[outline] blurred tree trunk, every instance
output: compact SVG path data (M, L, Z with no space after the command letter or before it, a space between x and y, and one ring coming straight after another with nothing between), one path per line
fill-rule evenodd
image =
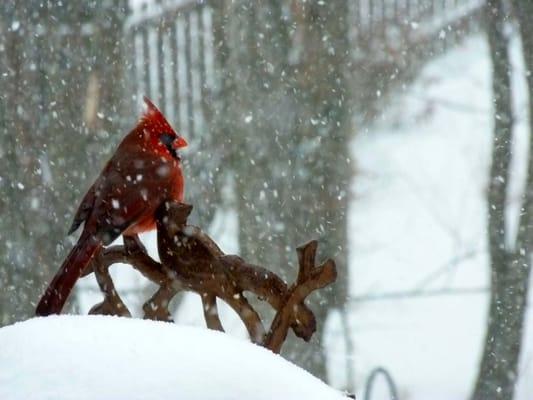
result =
M32 220L40 212L30 205L29 198L39 180L35 172L38 167L38 158L39 144L34 143L33 111L36 107L36 102L31 98L31 94L23 89L35 83L35 71L30 70L29 64L25 58L34 55L35 51L28 37L27 26L35 23L35 18L31 15L27 25L25 21L24 7L9 2L1 5L2 31L2 60L3 67L1 80L2 106L2 133L0 137L2 149L2 178L0 182L2 186L2 225L0 232L2 247L1 267L3 279L1 283L5 289L1 291L0 306L2 310L0 325L10 323L17 314L26 314L33 308L30 303L31 293L35 288L35 282L38 271L31 268L32 255L21 250L26 240L32 244L33 238L29 236L32 229Z
M530 147L528 173L517 237L510 241L510 233L506 227L506 213L513 126L511 79L511 65L509 57L509 41L504 29L509 17L503 0L490 0L486 7L487 30L493 69L494 136L488 198L488 232L491 266L491 288L488 321L485 342L478 376L472 396L472 400L512 399L518 375L518 367L527 299L531 259L531 219L533 215L533 153L531 149L533 141L530 136ZM530 59L528 43L532 42L530 36L524 40L524 52ZM531 4L527 1L527 8L531 8Z
M83 192L98 169L93 166L102 162L106 151L120 138L119 119L115 108L123 97L120 68L122 68L120 46L126 0L118 0L102 3L76 2L47 2L26 0L1 3L0 24L3 45L0 49L2 53L1 101L4 108L1 122L2 179L0 185L2 192L2 236L0 273L1 283L7 289L0 294L0 324L6 324L32 316L35 304L68 249L70 245L65 237L67 227Z
M349 141L352 136L352 95L347 72L350 67L349 17L348 1L327 2L313 1L300 1L291 3L296 26L293 36L292 58L293 68L293 96L296 113L293 130L290 134L292 154L291 159L292 165L290 178L294 181L290 192L286 194L284 200L289 212L285 213L286 238L290 244L301 243L315 237L320 240L320 254L324 257L334 257L340 274L335 285L322 291L312 298L311 304L318 321L318 330L310 346L297 339L289 341L284 353L295 362L322 379L327 380L324 344L323 340L327 319L332 311L344 312L347 296L347 288L349 277L347 266L347 211L352 170L348 148Z
M346 213L351 169L347 145L351 134L351 100L350 85L344 74L350 63L348 33L348 1L326 3L319 1L271 0L259 2L237 1L227 2L216 11L224 13L215 22L215 42L219 49L218 64L225 70L221 87L226 104L221 116L221 125L226 127L221 146L226 156L226 166L235 172L236 199L239 216L239 242L242 255L249 260L268 266L285 278L293 280L296 269L296 246L312 238L320 239L320 255L335 258L339 268L338 285L312 299L318 322L318 331L311 345L305 345L293 336L286 343L284 355L323 380L327 380L326 363L322 340L326 321L331 310L342 310L345 304L348 278L347 274Z

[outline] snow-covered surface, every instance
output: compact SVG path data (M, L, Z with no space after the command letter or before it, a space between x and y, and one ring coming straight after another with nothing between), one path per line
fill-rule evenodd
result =
M485 36L480 35L470 39L457 48L429 63L414 82L393 98L373 125L357 136L353 143L354 156L358 164L358 173L354 180L354 200L351 207L349 227L350 236L351 292L353 297L418 289L422 291L441 289L487 288L489 275L486 248L486 193L492 133L491 86L491 70ZM373 367L382 366L390 371L402 394L401 399L467 399L476 375L484 337L488 299L486 291L472 294L353 302L350 320L355 344L354 365L359 389ZM510 198L514 207L511 218L515 218L524 176L527 141L524 74L517 41L513 41L513 64L519 78L514 83L517 108L517 139L515 143ZM516 400L530 400L533 395L533 322L529 311ZM333 346L331 360L339 370L342 366L342 347Z
M126 318L95 316L62 316L33 319L0 329L0 400L40 400L49 399L60 400L145 399L216 400L273 399L340 400L344 398L341 394L281 357L253 344L235 339L225 334L198 328L178 326L174 324Z

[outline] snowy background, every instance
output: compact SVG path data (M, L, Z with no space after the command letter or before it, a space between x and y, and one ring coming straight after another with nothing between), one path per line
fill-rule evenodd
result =
M483 340L488 301L488 282L485 205L491 142L490 95L491 91L490 68L486 40L480 35L468 40L458 48L428 64L413 84L407 86L370 128L356 138L352 147L361 172L354 184L355 197L350 214L353 313L351 321L356 347L354 362L361 381L373 366L382 365L389 369L406 395L413 399L453 399L466 398L475 377ZM524 81L516 81L516 102L519 108L512 175L512 199L517 202L525 173L527 130ZM533 321L529 311L517 399L528 399L533 391L533 337L531 333ZM421 297L380 299L380 293L417 292ZM518 41L513 41L513 67L523 74Z
M382 366L390 371L404 399L455 399L466 398L473 383L481 353L488 303L488 281L485 202L491 141L490 69L486 39L481 35L476 35L448 53L428 63L417 79L392 95L375 121L356 135L351 147L357 170L352 188L354 194L349 213L349 256L351 276L350 326L355 347L353 362L359 389L374 368ZM526 140L525 82L517 81L515 101L523 112L517 122L518 141L514 144L516 157L513 169L513 197L518 199L525 172ZM333 317L327 330L328 361L331 366L333 386L343 387L346 377L344 372L345 356L340 321ZM226 253L238 253L236 212L230 211L218 215L209 230ZM533 389L533 352L532 321L529 315L517 399L526 400ZM190 294L175 316L178 324L204 326L199 297ZM118 288L125 294L145 281L140 274L123 272L126 268L116 265L113 272ZM222 303L224 321L233 335L244 338L246 333L236 315ZM99 295L82 293L81 312L86 313L99 299ZM513 67L523 72L518 41L513 41ZM155 234L146 234L143 238L152 256L157 257ZM139 314L142 299L131 296L130 303ZM376 399L387 394L385 387L378 384L374 394ZM87 277L81 286L97 289L92 277Z
M195 205L194 223L206 230L227 254L241 254L250 261L271 266L290 264L276 271L290 280L294 272L294 246L315 236L345 271L348 293L339 296L347 309L344 321L335 309L318 324L325 329L323 339L310 345L313 352L325 351L328 369L324 380L337 389L351 388L363 400L368 377L375 368L384 367L393 377L401 400L468 399L477 376L487 322L489 298L489 264L487 238L487 193L493 129L491 63L486 35L472 18L460 21L483 1L412 0L410 11L402 0L350 2L350 39L354 41L351 81L361 104L349 108L350 131L331 140L341 123L323 110L299 108L308 99L290 86L306 61L307 38L324 28L320 23L305 32L295 22L286 59L276 63L278 43L269 37L277 30L250 13L245 2L231 2L239 14L226 40L243 40L242 48L224 49L211 33L202 36L202 28L214 27L216 13L203 2L197 4L200 10L166 14L167 7L187 7L191 1L131 1L135 11L126 17L125 0L118 2L55 4L46 9L30 0L24 7L0 4L0 53L7 53L0 61L0 123L1 197L0 327L0 363L0 398L31 398L30 392L44 391L63 383L70 394L93 383L84 377L101 372L101 363L120 371L119 359L159 369L165 383L155 397L166 398L179 386L187 398L250 398L251 384L259 376L271 379L253 398L286 398L278 392L295 386L294 398L340 398L340 394L278 357L247 344L246 330L232 310L220 303L222 321L231 338L204 330L200 299L194 294L179 295L172 308L177 326L114 319L65 317L11 324L30 318L41 292L76 239L63 237L80 198L134 118L142 93L151 95L192 145L182 154L187 178L187 200ZM526 170L528 131L526 76L516 26L510 25L515 117L508 215L509 232L515 232ZM142 316L141 307L155 287L124 264L110 269L119 292L136 318ZM330 204L313 206L316 193L338 174L349 177L343 188L333 185L334 199L339 199L338 216L347 227L346 244L326 242L340 220L325 220ZM528 310L515 400L529 400L533 391L533 320ZM224 50L232 53L228 66L238 73L226 76L236 93L228 96L238 106L220 121L208 115L220 113L220 77L214 61ZM79 281L66 311L84 314L102 298L92 275ZM151 386L144 371L124 371L113 395L134 398ZM77 359L90 358L73 380L46 371L76 369ZM259 54L258 72L251 72L244 55L245 43ZM390 399L384 380L378 378L371 400ZM155 232L141 236L151 255L158 260ZM162 348L175 360L189 359L176 369L163 359ZM335 91L316 107L343 103ZM238 354L242 369L227 369L226 360ZM90 348L108 349L109 359L97 359ZM279 22L302 10L282 7ZM328 307L333 299L314 298L313 307ZM206 380L220 372L220 391ZM326 146L331 142L341 143L342 156ZM129 46L123 62L116 60L125 43ZM289 78L279 70L289 65L294 74ZM337 57L337 47L329 47L325 54ZM149 22L160 19L168 23L157 28ZM113 85L125 96L114 98ZM47 23L57 18L62 22L50 28ZM327 43L330 38L325 34L316 42ZM430 38L431 50L421 38ZM28 375L36 386L26 385ZM301 85L299 91L316 89Z

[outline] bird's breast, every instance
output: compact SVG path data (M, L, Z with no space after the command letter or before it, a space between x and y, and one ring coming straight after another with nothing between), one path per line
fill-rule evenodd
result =
M154 179L154 181L164 182L160 186L155 189L157 193L153 193L153 198L158 198L162 201L166 200L170 200L179 202L183 202L184 194L184 177L179 163L167 162L157 168L156 173L158 179ZM129 235L142 233L156 229L156 222L155 213L160 203L155 207L151 207L146 214L140 217L138 221L127 229L124 234ZM152 196L146 196L148 203Z
M124 231L124 235L128 236L131 235L138 234L150 231L156 229L156 222L155 218L153 214L151 214L140 218L136 223Z

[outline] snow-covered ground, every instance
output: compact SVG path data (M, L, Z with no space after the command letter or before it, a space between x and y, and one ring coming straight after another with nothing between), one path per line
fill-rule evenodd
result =
M485 37L480 35L469 39L457 48L429 63L415 80L390 101L373 125L359 132L352 145L358 168L353 185L354 197L349 216L352 310L349 321L355 348L353 362L360 399L365 379L373 368L381 365L390 371L400 390L400 400L466 399L473 385L482 346L488 301L487 293L482 291L489 284L486 248L486 206L485 201L492 132L490 65ZM510 213L512 229L524 174L526 146L526 97L519 43L513 41L513 65L520 78L514 82L517 108L517 139L515 143L511 197L515 209ZM533 391L533 320L529 312L516 400L529 400ZM344 386L345 357L341 329L335 321L331 321L327 343L334 375L330 377L335 386ZM210 232L228 253L237 252L235 237L228 233L235 232L236 217L234 213L222 213ZM359 299L384 293L418 290L425 291L440 289L473 289L471 293L412 298L365 301ZM198 298L190 294L176 317L178 324L203 325ZM245 335L238 319L229 311L222 314L233 335ZM140 274L116 281L124 292L142 280ZM98 301L98 296L84 294L82 312ZM155 235L144 237L151 252L155 257ZM376 387L373 400L385 399L383 388ZM222 236L216 226L224 226ZM122 267L114 267L115 275Z
M0 399L11 400L53 400L152 399L209 400L273 399L342 400L344 396L301 369L263 348L215 331L146 320L98 316L62 316L58 317L37 318L0 329Z
M488 282L486 243L486 205L485 200L491 144L491 77L486 38L477 36L428 64L414 82L393 98L375 123L353 141L354 156L358 163L358 173L354 182L355 198L351 209L349 223L352 297L357 298L384 293L413 290L487 288ZM355 346L354 364L359 388L372 368L382 366L389 370L400 389L402 399L466 399L473 384L482 347L488 302L486 291L469 294L353 302L350 320ZM519 42L513 42L513 64L520 77L515 83L518 111L511 200L516 207L524 175L527 141L524 74L519 52ZM533 321L529 314L517 399L531 399L533 391L533 339L531 332ZM332 362L341 367L343 362L335 356L343 349L332 349Z

